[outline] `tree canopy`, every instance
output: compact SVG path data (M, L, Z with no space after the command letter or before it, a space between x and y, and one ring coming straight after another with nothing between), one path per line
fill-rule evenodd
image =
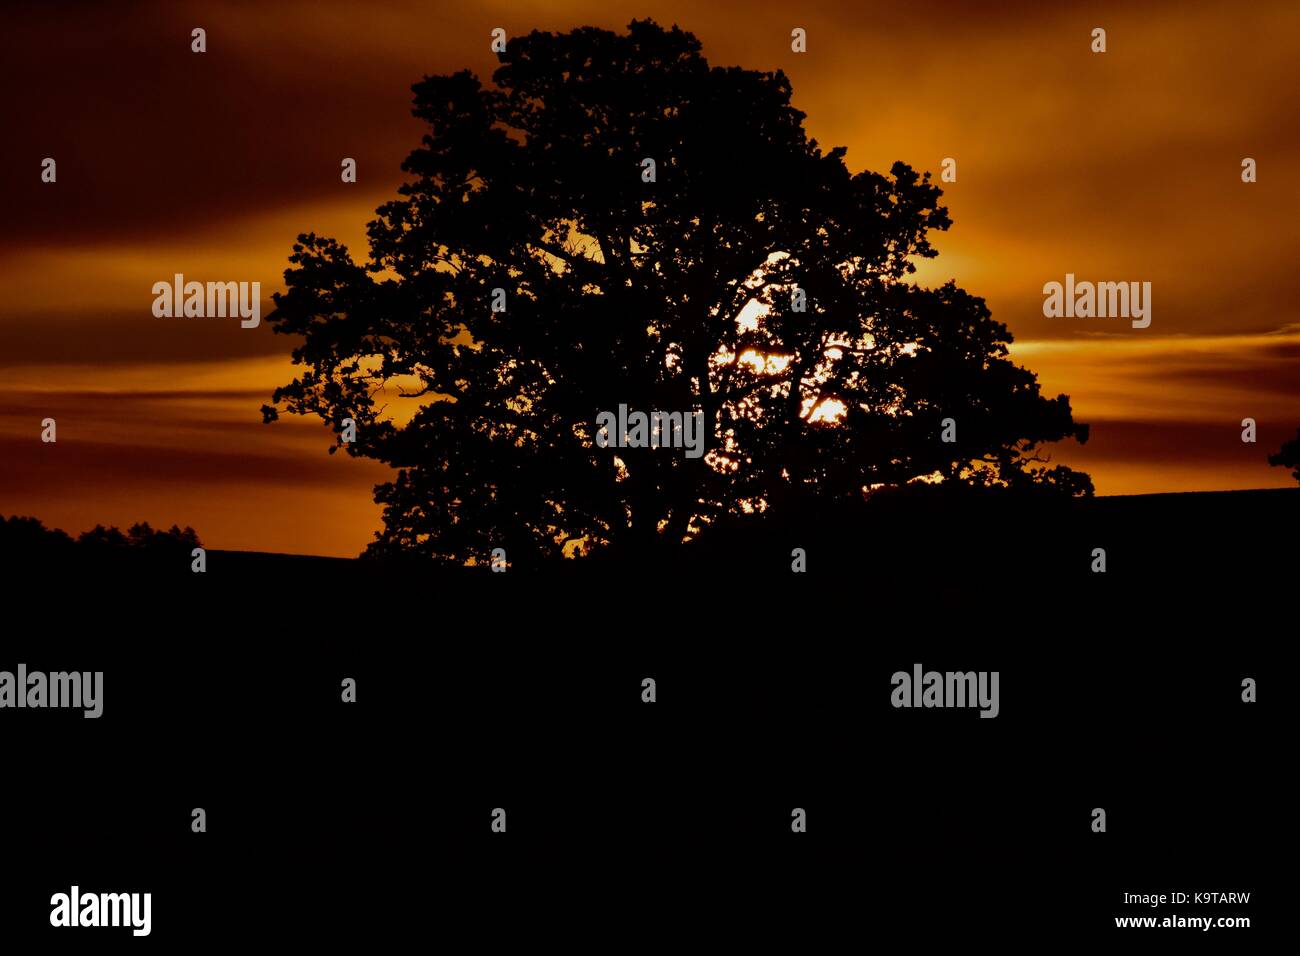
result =
M1300 482L1300 429L1297 429L1296 437L1283 443L1282 447L1275 453L1270 455L1268 459L1270 465L1294 468L1292 474L1296 480Z
M493 548L506 548L512 565L535 565L579 551L639 551L700 536L721 518L765 512L792 501L841 501L917 480L1092 494L1087 475L1043 464L1041 444L1088 434L1072 418L1068 396L1044 397L1033 374L1008 359L1009 332L978 298L950 283L927 289L910 280L916 260L935 256L928 234L951 224L931 178L898 161L887 174L849 171L842 146L825 150L807 136L785 74L709 66L692 34L636 20L621 34L593 28L512 38L488 86L467 71L425 78L414 86L414 112L429 128L402 167L409 179L368 225L369 258L361 264L334 238L299 235L270 322L276 332L302 336L292 358L302 371L262 409L268 422L285 412L317 415L336 429L335 448L386 462L397 474L375 490L385 521L369 554L419 554L445 562L486 561ZM596 415L620 406L703 414L707 454L697 459L666 448L598 447ZM345 418L355 421L356 441L345 441Z

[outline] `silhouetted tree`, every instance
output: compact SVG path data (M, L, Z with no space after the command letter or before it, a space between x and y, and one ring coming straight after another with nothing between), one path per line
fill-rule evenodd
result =
M413 112L430 130L402 167L411 178L369 225L370 258L363 267L333 238L299 235L271 321L276 332L303 336L292 358L305 368L262 411L318 415L340 433L345 417L356 420L358 439L335 446L398 468L395 479L376 488L385 523L369 554L418 553L449 562L482 559L500 545L516 566L558 557L569 542L641 553L660 541L681 542L720 519L800 503L860 498L870 489L932 476L956 483L1044 488L1071 495L1092 494L1086 474L1037 466L1041 443L1088 435L1072 418L1068 397L1044 398L1033 374L1007 359L1011 336L980 300L957 287L922 288L907 280L915 259L935 256L927 232L950 225L937 186L901 162L886 175L847 170L844 147L824 151L806 135L785 74L708 66L693 35L642 20L622 35L592 28L512 38L488 88L467 71L416 83ZM634 410L703 411L709 454L696 460L672 449L596 448L596 415L622 404ZM944 418L954 419L956 442L940 441ZM419 410L392 412L398 396L407 396ZM504 290L506 311L494 311L494 289ZM795 287L806 295L806 312L796 309Z
M163 563L188 559L193 548L199 546L199 540L193 529L188 527L182 530L175 525L165 531L153 529L147 522L134 524L128 529L127 536L129 546L138 556Z
M88 550L100 551L107 550L122 550L128 546L128 538L116 527L107 528L97 524L94 529L82 533L77 540L79 545Z
M1300 429L1297 429L1296 437L1284 443L1277 453L1270 455L1268 459L1270 465L1288 467L1293 468L1292 476L1300 482Z
M69 554L73 544L72 539L60 529L46 529L41 521L33 517L12 516L6 519L0 517L0 553L13 556L18 559L26 558L40 560L61 558Z

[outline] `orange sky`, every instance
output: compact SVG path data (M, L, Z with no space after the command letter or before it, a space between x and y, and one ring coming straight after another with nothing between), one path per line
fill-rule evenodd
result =
M388 474L379 464L325 454L331 439L321 425L291 417L263 426L258 409L291 376L288 339L219 319L155 319L151 284L172 277L261 282L266 315L299 231L336 236L363 258L365 223L401 180L399 165L423 131L409 114L410 84L423 75L468 67L486 78L494 66L488 34L593 25L620 30L635 16L694 31L711 63L787 71L809 132L825 147L846 145L849 168L885 170L896 158L937 174L944 156L958 160L958 182L943 185L954 224L918 275L928 284L955 278L1016 333L1015 355L1038 374L1047 394L1069 393L1078 419L1094 426L1088 446L1059 446L1053 458L1090 471L1100 494L1287 486L1293 479L1263 459L1300 425L1300 316L1291 286L1300 227L1296 90L1300 90L1300 8L1293 4L1081 4L666 3L312 3L163 4L58 6L2 15L6 145L0 156L5 221L0 254L0 514L31 514L74 533L99 523L191 524L210 547L355 556L379 525L370 487ZM1044 318L1042 286L1070 271L1081 279L1151 281L1154 321L1143 331L1120 321ZM1241 418L1259 421L1259 445L1240 442ZM359 183L340 183L339 161L358 159ZM58 159L58 183L38 181L43 157ZM40 419L58 420L58 444L40 442ZM208 53L190 53L190 29L207 29ZM1091 54L1089 32L1105 26L1109 52ZM808 30L808 53L789 51L790 29ZM1258 160L1259 183L1240 182L1240 161Z

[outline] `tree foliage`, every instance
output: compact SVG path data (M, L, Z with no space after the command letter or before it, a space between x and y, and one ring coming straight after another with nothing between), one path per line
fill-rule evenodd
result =
M1291 475L1300 482L1300 429L1297 429L1296 437L1284 443L1277 453L1270 455L1268 459L1270 465L1275 466L1289 467L1294 469Z
M1033 374L1008 360L1009 333L980 300L952 284L926 289L909 280L916 260L936 255L927 236L950 222L936 185L901 162L885 174L849 171L843 147L824 150L806 135L785 74L709 66L692 34L640 21L622 35L589 27L558 35L538 32L511 39L489 86L467 72L425 78L414 86L414 113L429 129L402 167L409 179L369 225L369 259L360 265L337 240L300 235L270 320L276 332L302 336L292 355L302 371L262 411L318 415L336 430L336 447L390 464L397 474L375 490L385 521L370 554L417 553L445 561L485 560L493 547L506 547L513 565L538 564L574 550L643 549L700 535L722 516L761 512L792 500L839 500L923 478L1091 494L1087 475L1041 466L1040 445L1088 432L1073 421L1067 396L1043 397ZM596 448L594 418L622 404L638 410L702 411L709 454L694 460L673 449ZM944 418L956 421L956 442L939 441ZM355 443L337 437L350 417L358 426ZM506 291L506 311L492 311L493 289ZM655 181L643 180L644 159L654 159ZM794 309L794 288L806 294L806 312Z

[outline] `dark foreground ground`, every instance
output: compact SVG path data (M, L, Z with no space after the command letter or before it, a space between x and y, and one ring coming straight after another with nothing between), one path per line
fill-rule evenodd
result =
M955 507L796 521L698 553L553 573L431 572L345 561L211 551L203 576L130 566L54 570L10 561L0 671L102 670L104 713L2 708L4 842L0 919L6 939L96 951L117 946L183 953L270 939L292 947L383 952L415 944L492 951L519 944L607 952L633 947L793 947L811 953L875 946L1098 943L1123 949L1274 950L1287 918L1280 873L1291 828L1283 775L1295 747L1282 728L1295 630L1300 490L1106 499L1067 505ZM999 714L891 706L893 673L923 669L999 672ZM76 883L85 891L152 893L153 933L136 939L125 929L50 929L50 896ZM1250 918L1250 928L1116 928L1116 916ZM1125 904L1124 893L1188 893L1187 903ZM1248 903L1194 903L1194 892L1251 893ZM208 833L190 832L192 808L207 810ZM790 572L792 548L807 550L807 573ZM807 833L790 832L792 809L806 810ZM1092 548L1106 548L1107 572L1092 572ZM491 832L493 809L507 810L507 833ZM1093 809L1106 809L1107 832L1091 832ZM1244 679L1257 681L1258 702L1242 702ZM356 703L340 700L345 678L357 681ZM656 680L656 702L642 702L644 678Z
M1274 578L1300 568L1295 531L1300 518L1299 488L1108 497L1067 500L1010 499L1000 496L948 498L924 493L897 497L858 507L820 507L721 528L703 542L665 553L614 556L594 561L567 562L560 570L537 571L511 556L508 570L560 580L643 568L662 577L686 573L783 577L792 570L792 549L803 548L809 576L875 577L905 586L979 590L1000 576L1024 575L1046 585L1072 586L1080 579L1133 582L1252 573ZM389 577L396 573L433 580L469 579L487 572L485 568L462 570L434 569L419 560L408 563L208 549L208 575L340 580L351 576ZM51 569L89 579L133 573L138 563L77 548L33 552L22 543L0 541L0 558L11 572L32 573ZM179 560L151 572L190 572L188 552ZM1094 570L1096 548L1106 550L1104 576ZM509 556L512 542L502 540Z

